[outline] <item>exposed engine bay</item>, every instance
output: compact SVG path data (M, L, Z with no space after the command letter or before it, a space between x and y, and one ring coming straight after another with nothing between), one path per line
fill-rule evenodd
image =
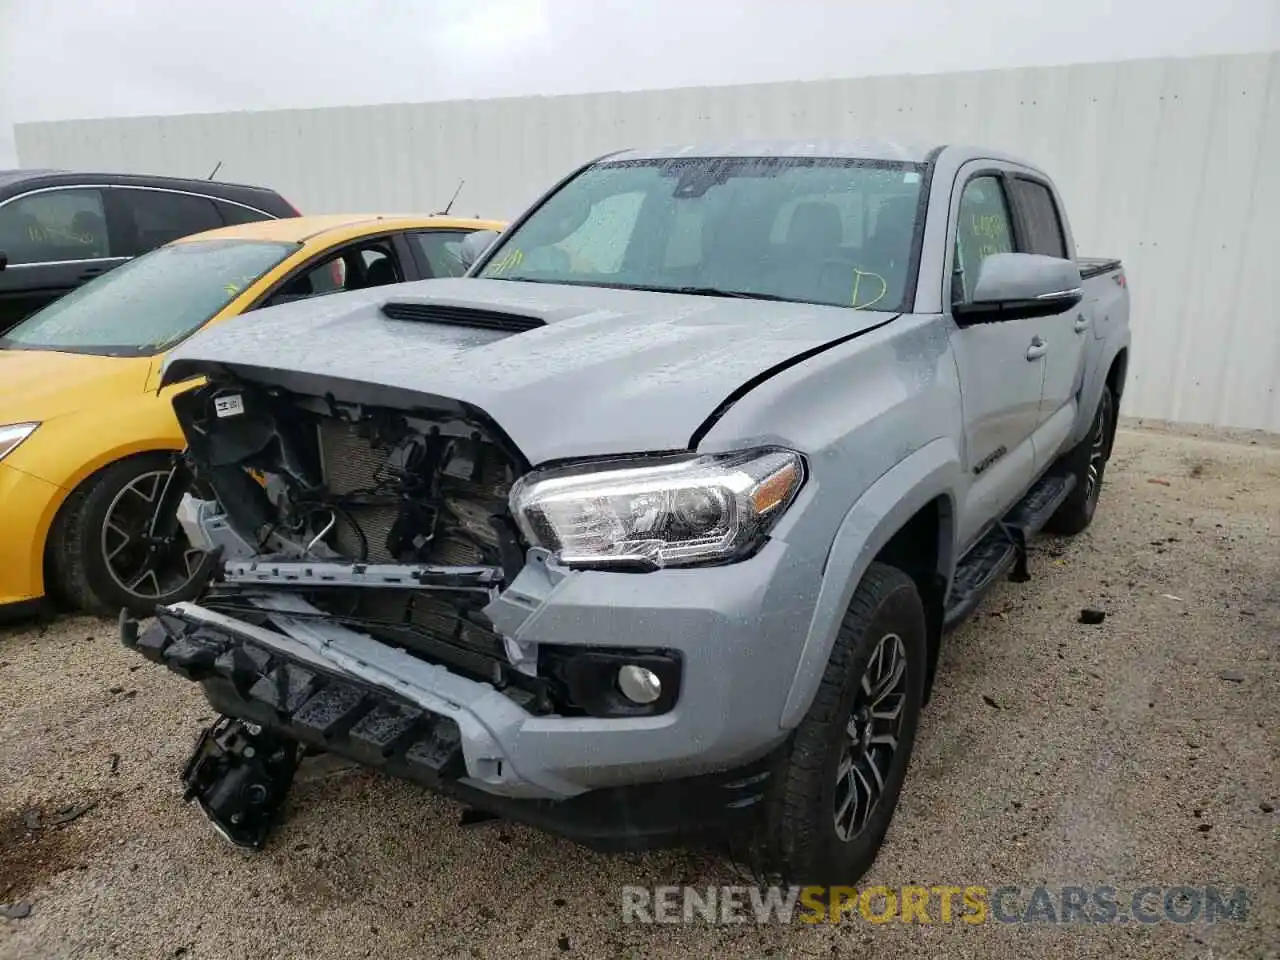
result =
M305 599L327 621L347 626L466 676L493 684L533 713L574 711L564 696L554 697L554 664L517 666L483 610L523 568L526 548L508 510L508 493L523 470L522 458L483 417L465 409L400 411L223 379L181 396L174 404L186 434L195 475L216 493L216 502L186 494L178 509L178 519L193 545L219 555L215 580L201 605L260 625L269 621L273 595Z

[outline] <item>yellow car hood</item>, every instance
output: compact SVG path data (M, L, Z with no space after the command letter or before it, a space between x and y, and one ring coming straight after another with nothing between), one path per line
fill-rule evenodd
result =
M47 421L89 407L97 407L144 391L152 357L108 357L46 351L12 350L0 350L0 425L33 421Z

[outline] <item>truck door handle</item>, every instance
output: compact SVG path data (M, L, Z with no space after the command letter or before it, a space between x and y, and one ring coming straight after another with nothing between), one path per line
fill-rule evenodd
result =
M1044 356L1047 351L1048 343L1038 336L1031 341L1026 353L1026 359L1029 361L1034 361Z
M1077 333L1083 333L1091 326L1091 319L1086 315L1082 313L1077 316L1074 325L1074 331Z

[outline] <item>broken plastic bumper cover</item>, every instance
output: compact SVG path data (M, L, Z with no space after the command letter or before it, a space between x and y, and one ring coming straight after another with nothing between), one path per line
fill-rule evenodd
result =
M185 678L201 684L212 707L240 723L220 731L221 720L205 733L183 776L188 792L225 837L244 846L260 846L292 778L292 766L284 763L263 771L255 738L267 738L268 758L279 753L305 744L430 788L476 809L553 832L600 850L623 850L711 840L732 829L739 820L758 817L770 776L772 757L722 773L645 784L595 789L562 800L498 795L468 783L458 723L378 685L324 666L311 650L274 631L269 645L254 636L264 630L185 604L158 608L156 618L141 633L137 622L121 615L121 643Z

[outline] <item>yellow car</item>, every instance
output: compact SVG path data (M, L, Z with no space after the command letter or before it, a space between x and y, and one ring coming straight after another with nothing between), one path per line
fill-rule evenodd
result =
M156 390L165 352L199 329L252 310L326 293L462 273L460 246L469 232L503 229L500 222L442 217L347 215L268 220L214 230L178 240L119 267L42 309L0 338L0 617L29 611L51 593L74 606L95 612L116 613L125 606L141 613L196 592L206 573L204 555L172 545L163 549L148 533L153 509L183 438L171 407L173 393L191 385Z

